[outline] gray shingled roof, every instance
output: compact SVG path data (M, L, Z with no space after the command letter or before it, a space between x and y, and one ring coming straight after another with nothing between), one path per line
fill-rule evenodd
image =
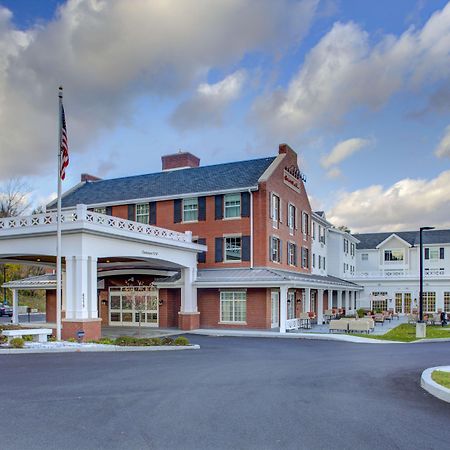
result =
M80 204L94 205L111 202L121 202L129 200L167 197L193 193L204 193L252 187L257 186L259 178L274 160L274 157L265 158L200 167L168 171L163 172L88 182L64 196L62 200L62 207L71 207ZM51 209L56 208L56 200L47 206Z
M298 273L282 270L266 268L226 268L222 269L199 269L197 272L197 281L200 283L204 282L225 283L234 282L238 283L245 282L260 282L265 283L269 282L275 285L280 282L292 281L293 282L313 282L319 284L323 284L325 289L329 286L354 287L358 287L357 284L331 276L324 276ZM181 278L179 273L170 277L159 279L158 282L170 283L178 281Z
M419 246L419 231L402 231L400 232L365 233L352 235L360 241L357 245L357 249L374 249L383 241L393 234L395 234L413 246ZM431 230L423 232L423 244L441 244L450 243L450 230Z

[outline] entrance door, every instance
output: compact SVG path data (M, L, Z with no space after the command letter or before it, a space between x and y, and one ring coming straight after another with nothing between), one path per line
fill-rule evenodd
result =
M395 294L395 309L397 313L401 313L403 314L410 313L411 311L411 293L409 292L404 293L398 292L396 293Z
M272 291L271 294L271 328L275 328L279 327L279 292L277 291Z
M158 326L158 289L152 286L125 286L121 287L111 287L109 291L109 326L138 326L139 322L143 326Z

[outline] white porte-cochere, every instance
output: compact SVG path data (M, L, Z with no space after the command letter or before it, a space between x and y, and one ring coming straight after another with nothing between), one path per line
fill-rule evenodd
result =
M182 233L90 211L83 205L78 205L75 209L63 211L61 215L63 272L63 308L65 312L65 320L74 322L99 320L97 301L97 279L98 261L107 259L142 261L153 267L163 267L174 270L181 270L184 282L182 292L181 312L186 314L197 313L197 301L196 288L192 285L196 279L197 253L207 250L206 246L193 243L191 232ZM54 266L56 250L56 230L57 214L52 212L35 215L0 219L0 261Z

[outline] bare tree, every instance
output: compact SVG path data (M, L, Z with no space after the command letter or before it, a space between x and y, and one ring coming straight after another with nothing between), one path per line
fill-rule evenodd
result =
M29 207L28 196L31 191L27 183L22 178L12 178L0 187L0 218L5 217L19 216L25 212Z

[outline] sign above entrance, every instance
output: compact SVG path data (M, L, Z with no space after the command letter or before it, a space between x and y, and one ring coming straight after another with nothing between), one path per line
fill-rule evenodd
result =
M290 188L299 193L301 193L301 182L304 181L304 176L299 170L294 167L290 167L292 168L285 168L283 178L284 183L290 187Z
M157 251L153 251L143 250L142 253L147 255L154 256L159 256L159 252Z

